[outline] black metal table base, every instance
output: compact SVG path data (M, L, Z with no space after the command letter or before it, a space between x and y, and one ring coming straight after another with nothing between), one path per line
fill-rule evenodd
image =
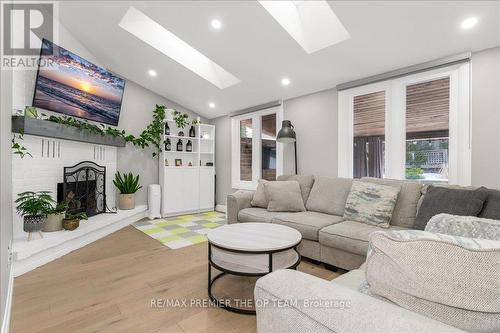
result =
M212 292L212 287L214 283L222 277L228 275L233 275L247 277L259 277L267 275L273 271L273 253L284 252L292 249L297 253L298 257L297 261L289 267L281 267L284 269L296 269L302 259L296 248L297 245L292 246L287 248L274 251L258 251L258 252L234 250L219 247L208 242L208 294L211 301L219 307L229 311L242 314L255 315L257 311L253 310L240 308L229 305L224 301L215 297ZM223 268L212 261L212 246L225 251L242 254L265 254L269 255L268 268L268 272L256 273L239 272ZM212 279L212 267L221 272Z

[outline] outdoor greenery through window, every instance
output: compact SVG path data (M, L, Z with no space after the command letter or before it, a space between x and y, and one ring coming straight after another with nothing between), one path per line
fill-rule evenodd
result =
M406 179L432 181L448 181L449 111L449 77L411 85L406 87Z

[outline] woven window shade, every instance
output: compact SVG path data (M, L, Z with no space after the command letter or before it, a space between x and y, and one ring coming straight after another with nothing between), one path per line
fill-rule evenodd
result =
M421 133L425 136L433 137L434 133L446 136L449 128L449 78L444 78L426 82L420 83L407 86L406 93L406 133ZM384 136L385 132L385 92L381 91L363 95L355 96L353 101L354 105L354 137L375 136Z
M384 136L385 132L385 91L381 91L363 95L355 96L353 101L354 131L354 137L375 136Z
M440 79L407 86L406 95L406 133L412 133L423 132L446 131L449 129L449 78Z

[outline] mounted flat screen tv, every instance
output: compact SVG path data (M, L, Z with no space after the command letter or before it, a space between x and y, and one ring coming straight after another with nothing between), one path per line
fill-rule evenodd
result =
M33 106L67 115L86 119L115 126L118 124L125 81L106 70L59 46L50 41L43 39L40 54L40 63L45 66L39 66L37 76L33 101Z

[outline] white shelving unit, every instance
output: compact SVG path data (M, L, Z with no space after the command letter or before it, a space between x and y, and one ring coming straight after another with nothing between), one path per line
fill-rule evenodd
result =
M170 135L163 135L164 142L170 138L171 147L170 151L163 150L159 159L159 179L162 191L162 198L161 213L163 217L196 212L212 211L215 207L214 199L215 183L215 126L206 124L195 125L195 137L189 137L190 126L180 130L172 120L166 120L170 129ZM186 152L186 146L189 140L192 144L192 152ZM179 139L182 143L182 151L176 150ZM176 159L182 160L182 166L176 166ZM184 136L178 136L180 131L184 132ZM206 165L212 163L211 167Z

